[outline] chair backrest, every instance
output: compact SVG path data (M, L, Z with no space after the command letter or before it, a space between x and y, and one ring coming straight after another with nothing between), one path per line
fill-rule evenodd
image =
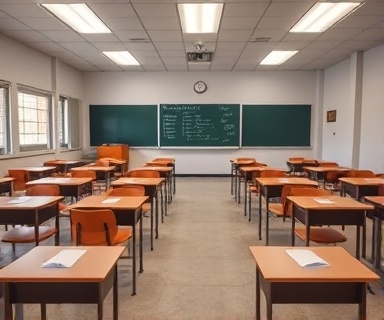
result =
M92 180L96 180L97 178L96 171L92 170L73 170L71 171L71 175L72 177L85 178L92 178Z
M60 189L58 185L53 184L51 185L35 185L27 188L26 191L26 195L29 196L60 196Z
M284 171L281 170L269 169L265 170L261 170L260 173L260 177L287 177L287 176Z
M329 196L333 194L330 191L323 189L307 187L302 187L298 188L291 188L289 196Z
M106 193L107 196L144 196L145 194L145 187L140 185L128 185L121 187L117 188L113 188L109 189Z
M372 171L368 170L363 170L351 169L348 174L348 177L357 178L374 178L375 176L375 175Z
M291 195L291 193L292 189L307 188L314 189L318 189L315 187L308 187L308 185L292 184L285 184L282 190L281 197L281 202L285 213L288 208L288 202L286 201L286 197Z
M26 188L26 182L28 182L28 173L26 170L18 169L9 169L8 172L9 176L15 179L13 182L13 187L14 191L18 191L25 190Z
M72 209L70 215L71 223L72 239L75 241L76 245L111 245L111 241L116 235L118 231L115 215L111 209L86 210Z
M145 164L144 163L144 167L168 167L168 163L156 162L149 162Z
M304 157L291 157L287 159L290 161L303 161L304 159Z
M125 177L134 177L151 178L158 178L160 177L160 173L158 171L154 170L134 170L123 173L124 178Z
M319 164L320 163L316 160L310 159L304 159L302 163L303 166L318 166Z
M247 157L242 157L234 159L237 161L252 161L256 162L256 159L255 158Z
M338 179L342 177L344 177L348 175L348 171L328 171L325 175L325 182L328 183L334 183L332 184L338 183Z

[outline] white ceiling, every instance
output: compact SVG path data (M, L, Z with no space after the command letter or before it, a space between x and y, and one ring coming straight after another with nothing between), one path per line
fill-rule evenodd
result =
M0 0L0 32L39 51L54 57L82 71L242 71L265 70L314 70L327 68L349 57L352 52L364 51L384 42L384 0L367 0L363 6L323 34L289 34L288 30L301 18L316 1L312 0L220 0L213 1L143 0L94 0L76 1L64 0L60 1L22 0ZM104 22L114 32L110 34L79 34L68 27L39 7L36 3L73 3L85 2ZM183 35L181 29L176 3L223 2L225 7L218 35ZM128 50L140 62L141 66L119 67L100 53L108 50ZM199 41L203 41L207 50L215 52L212 64L195 63L189 65L186 60L186 52L195 51L195 44ZM260 61L272 50L299 50L297 54L281 66L259 66ZM267 42L259 41L266 38Z

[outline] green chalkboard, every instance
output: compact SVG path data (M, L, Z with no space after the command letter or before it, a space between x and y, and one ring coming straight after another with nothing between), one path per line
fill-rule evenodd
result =
M239 147L239 139L240 105L236 104L162 104L160 107L160 146L185 147Z
M90 121L90 142L91 146L96 146L108 143L116 143L127 144L131 146L158 146L158 130L157 105L90 105L89 109Z
M243 105L242 114L242 146L274 146L278 147L283 146L310 146L311 124L311 105Z

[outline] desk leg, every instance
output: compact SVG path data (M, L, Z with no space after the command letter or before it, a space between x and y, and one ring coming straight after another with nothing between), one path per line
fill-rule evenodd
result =
M153 203L154 199L152 197L151 204L151 208L150 225L150 238L151 250L153 250L153 223L154 211L154 207ZM157 212L154 213L157 215Z
M134 221L132 228L132 239L133 237L132 246L132 256L133 254L132 261L132 292L131 296L136 295L136 224Z
M144 271L143 268L143 226L143 215L141 211L140 212L139 230L139 262L140 266L139 269L139 273L141 273Z
M359 320L365 320L366 318L366 306L367 288L368 284L364 282L365 283L360 283L360 288L362 289L358 291L360 291L360 295L359 312Z
M260 274L258 269L256 266L256 302L255 300L256 306L256 320L260 320L261 319L260 296Z
M247 209L247 179L245 179L244 184L244 216L246 216L247 212L246 207Z
M42 303L41 305L40 303L41 318L42 320L46 320L46 304Z
M268 191L265 196L266 206L266 244L268 247L269 241L269 200Z
M262 235L261 237L262 229L262 199L261 190L259 190L259 227L258 225L259 229L259 240L262 240Z
M234 173L235 171L234 181L235 185L234 183L234 192L235 200L237 203L237 197L238 181L239 181L238 178L238 168L236 164L235 166Z
M249 194L248 197L248 205L249 219L249 223L251 220L251 213L252 213L251 209L252 193L250 188L249 187L248 194Z
M234 169L234 164L235 163L231 162L231 170L230 174L231 182L231 195L233 195L234 187L233 189L234 185L234 173L233 175Z
M117 265L116 263L114 268L115 276L114 274L113 292L113 318L114 320L118 320L118 274Z
M295 209L293 206L291 217L291 244L294 248L295 244L295 232L294 234L295 226L295 220L294 213Z
M360 244L361 238L360 233L360 227L358 224L356 227L356 258L359 259L360 259ZM363 234L365 234L365 228L363 224ZM363 253L365 258L365 249L363 249L364 252ZM362 246L365 247L365 244Z
M103 318L103 302L101 289L99 286L99 294L98 309L97 307L98 311L98 320L102 320Z

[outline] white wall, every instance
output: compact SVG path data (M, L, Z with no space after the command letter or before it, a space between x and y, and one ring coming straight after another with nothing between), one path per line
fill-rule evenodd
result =
M377 173L384 172L384 127L383 123L384 117L384 46L381 45L363 53L363 61L362 65L353 57L342 62L326 70L325 74L323 138L322 153L325 159L332 159L345 166L371 170ZM337 122L326 123L326 110L337 110ZM362 90L361 120L358 102L353 101L354 93ZM355 81L351 81L355 75L359 78L357 70L362 67L362 76ZM357 164L354 163L354 147L358 149L358 159ZM358 137L353 135L357 133L361 135Z
M138 73L109 72L97 73L91 72L84 75L84 105L97 104L150 104L173 103L227 103L250 104L312 104L312 127L316 127L317 115L316 109L318 108L316 99L317 79L317 72L200 72ZM155 157L162 156L174 156L177 160L177 173L184 174L227 174L230 169L230 159L243 156L252 156L273 166L286 168L285 162L288 157L302 155L308 157L314 157L314 148L264 148L208 150L204 149L134 149L130 150L130 168L139 166ZM194 92L193 85L199 80L204 81L208 87L207 91L201 95ZM86 107L83 114L84 118L84 127L89 127L89 115ZM84 146L89 146L89 135L84 134ZM312 130L313 134L311 141L317 141L316 131ZM301 125L297 123L288 125Z
M18 126L17 105L17 85L20 84L48 91L53 93L62 94L82 100L83 88L83 84L82 73L60 62L55 63L52 58L17 42L1 34L0 35L0 79L11 82L11 96L12 108L11 113L13 126ZM62 152L58 149L49 152L29 153L25 152L12 155L5 155L0 157L0 176L5 176L8 172L8 168L14 167L42 165L44 161L51 159L79 159L82 153L81 150L76 151Z
M364 54L363 91L363 95L362 99L363 105L361 123L361 135L360 162L359 166L362 168L369 168L375 172L384 172L384 62L384 45L380 45Z

